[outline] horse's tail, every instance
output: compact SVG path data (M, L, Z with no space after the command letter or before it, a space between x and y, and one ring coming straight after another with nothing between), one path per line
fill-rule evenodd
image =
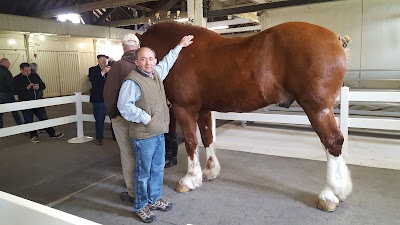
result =
M343 48L344 48L347 60L349 60L350 49L349 49L348 45L351 40L349 36L341 36L339 35L338 37L339 41Z
M351 40L349 36L338 36L338 38L341 43L343 47L343 48L347 48L348 46L348 44Z

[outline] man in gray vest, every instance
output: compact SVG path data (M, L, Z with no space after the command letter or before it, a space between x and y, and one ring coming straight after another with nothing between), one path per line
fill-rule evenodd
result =
M154 50L146 47L141 48L136 52L135 59L136 69L127 76L120 90L117 106L123 118L130 122L129 132L133 145L133 151L135 156L134 189L135 194L134 209L137 216L144 222L148 223L153 221L157 218L150 210L154 210L169 211L174 205L161 199L165 159L165 152L164 133L168 132L169 119L168 110L166 103L166 98L162 81L165 79L176 60L180 51L192 43L193 35L189 35L182 38L179 44L166 55L163 60L156 65L157 61Z

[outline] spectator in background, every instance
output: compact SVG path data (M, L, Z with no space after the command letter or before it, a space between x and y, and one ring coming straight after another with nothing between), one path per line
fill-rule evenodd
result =
M112 122L114 131L120 150L121 164L124 178L127 189L127 191L120 193L120 199L125 202L134 202L134 190L133 175L135 164L135 160L132 149L132 143L129 137L128 130L129 132L129 122L122 117L117 107L118 95L123 82L128 74L135 69L134 59L136 50L140 47L140 43L135 34L128 34L123 37L122 44L124 53L121 60L115 62L109 72L105 85L103 94L104 96L104 102L109 116Z
M41 79L37 73L31 73L31 66L27 63L20 63L20 69L21 73L14 77L12 83L13 90L14 94L18 95L19 101L27 101L41 99L43 98L43 91L46 87L44 83ZM22 110L22 113L26 124L33 122L33 114L41 121L48 119L47 114L44 107L39 107L41 108L37 108ZM56 133L53 127L44 128L51 138L60 138L65 135L62 133ZM30 131L30 138L33 143L38 143L39 141L36 129L35 131Z
M107 64L108 56L101 54L97 56L98 65L93 67L89 67L89 73L88 77L92 87L90 91L90 101L93 106L93 113L95 118L96 140L97 145L103 145L104 122L106 115L106 108L104 102L103 93L104 87L108 72L109 72L110 68Z
M13 93L12 90L12 81L13 77L9 69L11 65L9 60L7 58L4 58L0 59L0 104L11 103L15 102L15 98ZM11 113L17 125L19 125L23 124L23 120L22 120L18 111L13 111ZM0 113L0 128L3 128L3 113Z

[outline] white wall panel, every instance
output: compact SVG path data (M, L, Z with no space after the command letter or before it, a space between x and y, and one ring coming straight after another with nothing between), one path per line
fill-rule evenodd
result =
M364 7L362 37L363 37L362 44L363 46L362 51L363 55L362 60L362 69L398 69L396 78L400 78L400 4L400 0L364 0ZM364 74L369 78L368 74Z
M37 54L36 62L38 65L38 73L43 81L46 85L46 88L44 92L44 97L50 97L59 96L61 95L60 82L59 68L58 59L58 53L55 51L38 51Z
M313 23L327 28L341 35L349 35L352 39L349 46L350 50L348 61L348 71L346 75L347 84L355 84L350 87L371 88L400 88L400 2L399 0L348 0L304 6L289 7L280 9L268 10L261 16L261 22L263 29L285 22L292 21L301 21Z
M94 52L80 52L79 55L79 60L80 64L79 69L81 84L81 91L84 93L89 94L89 91L91 87L91 85L88 79L88 72L89 68L95 65L96 65L96 59L95 61L96 56Z
M262 30L285 22L294 21L298 21L312 23L326 28L341 36L348 35L352 40L350 46L350 57L348 65L348 69L360 69L361 38L362 7L362 0L351 0L347 1L343 1L318 4L313 4L305 6L297 6L271 10L268 10L261 16Z
M79 69L79 65L78 52L58 52L58 59L60 79L60 87L61 95L71 95L75 92L77 91L81 91L81 85Z

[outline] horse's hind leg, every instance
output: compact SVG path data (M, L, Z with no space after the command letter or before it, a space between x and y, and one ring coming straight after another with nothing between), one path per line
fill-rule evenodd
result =
M203 176L205 180L212 180L216 178L219 174L220 172L220 164L218 159L215 154L215 152L213 140L212 127L211 112L209 111L205 111L207 112L200 112L197 120L198 126L200 131L203 144L206 149L206 167L203 171Z
M179 182L176 188L176 191L181 192L187 192L201 186L202 184L202 173L200 164L199 159L196 132L196 126L197 112L191 111L187 109L182 108L175 105L173 109L176 115L177 120L182 130L185 141L185 145L188 157L188 168L187 173Z
M332 104L327 104L312 102L313 103L298 102L303 108L308 116L313 127L326 149L327 161L327 177L326 184L322 192L320 193L319 198L318 208L324 211L334 211L340 200L344 200L352 191L352 184L350 174L342 155L341 154L342 146L344 139L342 134L335 120L332 108L333 102L332 100Z

